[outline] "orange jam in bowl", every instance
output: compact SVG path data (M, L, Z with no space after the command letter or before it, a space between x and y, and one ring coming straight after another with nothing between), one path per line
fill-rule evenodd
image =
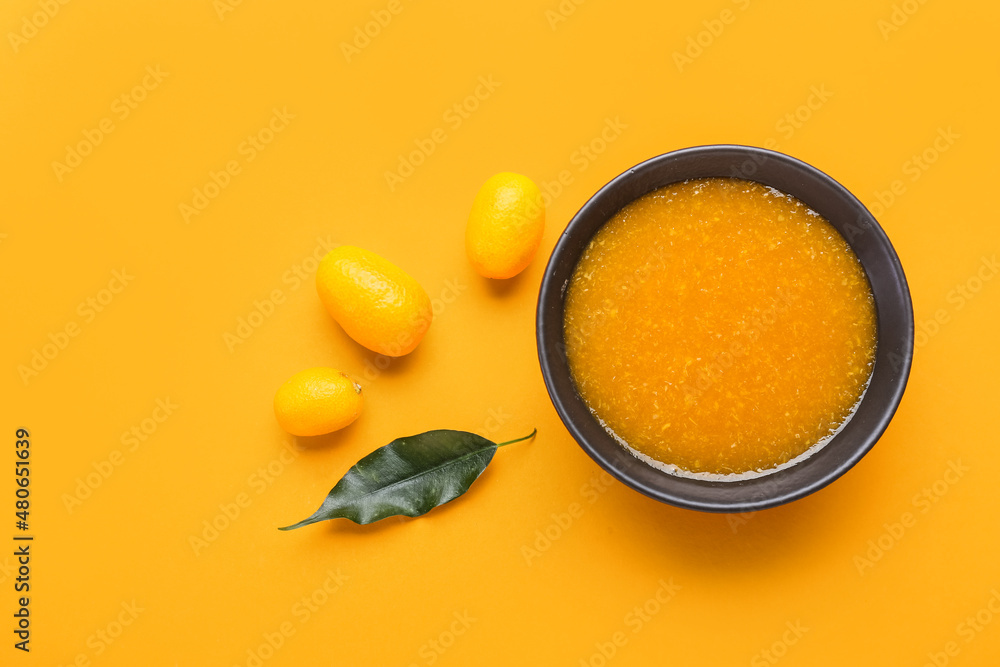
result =
M675 183L644 195L618 211L593 237L573 272L565 297L564 332L567 359L577 391L606 430L642 460L676 474L714 479L744 479L787 467L821 447L849 420L871 378L876 348L875 304L865 272L849 245L828 222L791 195L754 182L729 178L706 178Z

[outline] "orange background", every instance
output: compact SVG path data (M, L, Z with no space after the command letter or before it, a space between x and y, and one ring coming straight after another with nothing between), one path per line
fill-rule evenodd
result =
M996 210L997 5L983 2L674 2L357 3L158 1L142 2L11 0L0 9L1 282L3 382L0 459L10 459L0 500L1 663L61 665L508 665L771 665L997 664L1000 630L989 600L1000 589L996 425L1000 284L991 265L1000 247ZM548 401L536 362L533 315L545 259L574 211L607 180L645 158L684 146L725 142L775 146L832 174L871 207L895 244L910 281L919 333L912 377L899 412L875 450L844 478L810 498L751 516L705 515L661 505L602 477L568 435ZM336 480L361 456L399 436L436 428L467 429L503 441L536 428L537 440L505 448L467 496L424 517L359 527L340 520L285 533L275 529L311 514ZM371 249L410 271L436 301L438 316L417 352L382 369L325 314L312 285L313 254L343 242ZM499 285L476 277L463 256L463 224L480 183L502 169L526 173L553 194L541 254L521 277ZM288 448L270 408L274 391L289 375L316 364L334 366L364 379L367 402L363 416L345 431ZM32 433L32 652L13 649L14 430L23 425ZM435 149L392 189L384 174L431 137ZM198 214L182 214L214 175L225 184ZM67 150L100 128L112 128L78 163ZM356 36L374 16L385 23L367 43ZM258 133L270 141L258 151L244 141Z

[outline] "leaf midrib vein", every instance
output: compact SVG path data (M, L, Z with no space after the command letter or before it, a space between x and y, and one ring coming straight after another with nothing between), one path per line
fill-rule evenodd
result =
M414 476L399 480L388 485L372 491L367 491L356 498L355 502L359 501L372 495L386 491L396 486L425 475L432 473L445 467L462 461L470 457L480 454L488 448L486 448L461 456L429 469L420 472Z

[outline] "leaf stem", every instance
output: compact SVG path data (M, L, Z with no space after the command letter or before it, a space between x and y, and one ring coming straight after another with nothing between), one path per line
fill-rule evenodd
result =
M520 438L497 444L498 448L511 444L519 442L533 438L537 432L537 427L531 433L527 435Z

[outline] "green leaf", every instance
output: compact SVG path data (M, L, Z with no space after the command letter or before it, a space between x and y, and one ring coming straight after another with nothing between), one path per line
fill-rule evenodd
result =
M366 456L356 463L332 489L318 510L312 516L280 530L290 530L321 521L337 518L346 518L359 524L366 524L396 515L416 517L465 493L491 461L498 447L534 437L537 429L528 436L499 444L472 433L452 430L437 430L397 439Z

